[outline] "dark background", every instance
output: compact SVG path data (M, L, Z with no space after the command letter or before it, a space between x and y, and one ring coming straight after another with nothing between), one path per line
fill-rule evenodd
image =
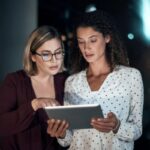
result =
M66 56L65 63L67 67L70 60L68 60L69 50L69 42L72 37L72 33L73 19L78 16L80 12L84 12L89 5L94 4L97 9L101 9L106 11L110 13L114 18L117 23L118 27L120 31L125 44L127 48L131 66L137 68L141 71L143 79L144 85L144 96L145 94L144 103L143 126L143 134L140 139L135 142L135 150L150 150L150 86L150 39L149 41L145 39L144 34L142 30L143 24L140 14L140 8L142 0L26 0L22 1L18 0L0 0L0 59L0 84L7 73L17 70L22 68L22 56L25 44L29 34L32 30L38 26L45 25L51 25L56 27L66 38L64 41L66 46ZM128 33L132 33L134 35L134 39L131 40L127 37Z

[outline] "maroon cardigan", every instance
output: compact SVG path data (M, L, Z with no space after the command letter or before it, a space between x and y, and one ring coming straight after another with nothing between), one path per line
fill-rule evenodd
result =
M14 73L8 74L6 78L0 87L0 150L56 150L60 150L65 149L60 146L57 142L56 138L53 138L49 136L46 132L47 126L46 120L48 119L44 110L40 109L36 112L35 113L31 105L31 101L35 98L36 98L30 79L23 70L21 70ZM55 91L56 93L56 98L62 105L63 103L64 87L64 83L67 76L67 74L65 73L60 73L54 76Z

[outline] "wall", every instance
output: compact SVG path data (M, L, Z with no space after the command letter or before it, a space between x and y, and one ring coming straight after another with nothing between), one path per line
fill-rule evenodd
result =
M30 32L36 27L37 27L37 0L23 0L25 1L17 0L1 0L0 3L0 53L0 83L4 78L7 73L17 70L22 68L22 59L23 51L25 46L26 40Z

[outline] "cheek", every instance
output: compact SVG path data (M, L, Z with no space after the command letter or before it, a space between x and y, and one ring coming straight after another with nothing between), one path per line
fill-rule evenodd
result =
M46 63L45 63L41 60L36 60L35 62L37 66L42 66L42 67L46 65Z
M60 68L63 64L63 61L65 60L61 59L63 60L59 60L58 59L57 64Z
M80 52L79 52L82 57L84 57L85 53L83 52L85 51L80 49Z
M79 49L80 53L83 54L84 54L84 50L83 46L80 46Z
M78 46L81 52L82 51L84 50L84 45L83 44L81 45L82 44L78 45Z
M106 45L106 43L102 42L101 43L100 42L98 46L97 44L97 49L98 47L101 51L105 51Z

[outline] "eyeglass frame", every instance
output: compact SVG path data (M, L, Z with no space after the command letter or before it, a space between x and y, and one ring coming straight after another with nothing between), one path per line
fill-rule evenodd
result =
M51 57L49 58L51 59L45 60L43 55L45 54L41 54L35 51L32 51L32 54L35 55L41 56L43 61L46 62L50 61L54 58L52 57L55 56L55 59L58 60L62 59L63 58L65 54L64 55L64 50L60 48L61 49L57 49L57 50L61 50L60 51L52 53L50 51L46 50L45 51L50 54L47 54ZM63 57L59 58L56 57L59 52L60 54L61 52L62 56ZM56 51L56 50L55 49L55 51Z

